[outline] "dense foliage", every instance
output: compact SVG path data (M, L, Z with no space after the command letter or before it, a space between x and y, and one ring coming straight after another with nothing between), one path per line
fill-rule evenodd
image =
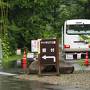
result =
M1 0L0 5L0 14L2 11L2 5L4 11L8 11L9 12L5 13L4 17L2 19L2 16L0 17L1 21L7 22L3 24L3 27L7 27L3 29L1 27L1 33L3 34L0 34L2 36L3 46L4 55L8 56L14 53L16 48L21 48L26 47L30 49L30 40L32 39L45 38L49 38L60 37L61 35L61 28L63 24L64 21L68 19L85 18L89 19L90 17L90 0ZM5 18L7 19L4 19Z

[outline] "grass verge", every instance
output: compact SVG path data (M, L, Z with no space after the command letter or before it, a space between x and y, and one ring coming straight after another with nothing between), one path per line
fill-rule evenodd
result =
M10 68L14 67L17 60L21 60L22 59L22 55L13 55L11 56L7 57L9 58L3 58L2 64L4 68Z

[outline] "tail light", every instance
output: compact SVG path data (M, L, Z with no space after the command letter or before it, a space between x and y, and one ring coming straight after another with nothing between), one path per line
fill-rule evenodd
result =
M70 45L64 45L64 48L70 48Z

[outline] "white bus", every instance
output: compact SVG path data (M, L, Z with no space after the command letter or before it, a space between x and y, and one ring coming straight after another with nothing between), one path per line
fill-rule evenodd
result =
M62 47L63 55L65 60L72 60L85 59L86 52L87 50L89 55L90 49L90 20L86 19L72 19L74 20L69 20L65 21L64 25L62 29Z

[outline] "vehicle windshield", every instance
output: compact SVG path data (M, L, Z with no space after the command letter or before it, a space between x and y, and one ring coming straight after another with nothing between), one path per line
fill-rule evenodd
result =
M67 34L90 34L90 25L88 24L83 24L79 25L68 25L66 26L66 30Z

